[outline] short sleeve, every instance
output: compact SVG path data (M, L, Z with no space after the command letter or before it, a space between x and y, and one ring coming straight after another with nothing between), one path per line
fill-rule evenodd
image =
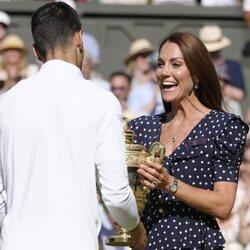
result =
M241 163L245 148L247 134L249 129L247 125L239 118L235 117L226 124L225 128L219 136L215 138L215 147L214 168L214 172L213 181L215 182L219 181L238 182L239 168Z

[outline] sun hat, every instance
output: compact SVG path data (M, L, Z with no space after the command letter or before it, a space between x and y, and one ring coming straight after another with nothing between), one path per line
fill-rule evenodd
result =
M128 64L131 60L132 59L136 56L143 53L150 53L154 51L153 45L146 39L145 38L142 38L135 40L130 46L128 54L125 59L125 64Z
M27 50L22 39L17 35L13 34L9 34L11 35L7 35L1 43L0 50L1 52L8 49L18 49L24 51L22 52L27 52Z
M213 25L209 26L205 26L201 28L199 33L199 37L206 47L209 52L214 52L222 49L227 47L231 45L231 40L225 36L223 35L222 30L219 26Z
M7 28L9 26L11 21L9 16L6 12L0 11L0 23L4 24Z

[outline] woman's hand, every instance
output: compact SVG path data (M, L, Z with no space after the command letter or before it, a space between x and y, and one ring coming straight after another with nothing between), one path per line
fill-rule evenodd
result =
M156 162L149 162L148 165L144 164L140 164L138 168L137 172L140 177L141 181L141 185L142 185L150 189L155 189L155 188L166 191L168 190L168 186L173 182L173 178L168 172L162 165Z

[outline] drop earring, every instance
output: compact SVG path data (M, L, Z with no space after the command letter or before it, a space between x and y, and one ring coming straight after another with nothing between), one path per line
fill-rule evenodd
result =
M195 89L199 89L199 84L197 82L194 86Z

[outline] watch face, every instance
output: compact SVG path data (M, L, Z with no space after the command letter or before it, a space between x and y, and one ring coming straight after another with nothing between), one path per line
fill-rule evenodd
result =
M176 192L178 188L177 184L173 183L169 188L172 193L175 193Z

